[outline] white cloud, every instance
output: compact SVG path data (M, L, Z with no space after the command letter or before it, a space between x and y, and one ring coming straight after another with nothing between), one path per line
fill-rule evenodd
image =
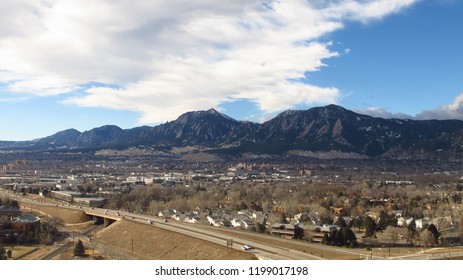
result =
M82 95L75 95L64 102L81 106L114 108L140 112L142 123L160 122L172 119L186 111L211 108L233 99L247 99L257 104L263 115L301 105L337 103L341 93L335 88L324 88L301 82L307 72L319 71L324 65L323 60L341 55L330 50L331 43L319 41L321 37L342 27L346 20L368 22L402 10L419 0L329 0L309 1L305 0L219 1L198 0L120 1L60 1L56 0L36 1L0 1L0 82L6 84L8 92L26 93L40 96L61 94L83 89ZM83 87L88 82L116 85L117 89L103 86Z
M396 118L399 119L416 119L413 116L402 113L394 113L387 110L383 108L375 107L369 107L371 108L361 109L354 109L355 113L362 114L374 117L388 119Z
M348 19L367 23L368 21L381 19L385 16L402 11L404 7L410 6L420 0L379 0L377 1L334 1L330 3L329 7L326 11L330 17L342 20Z
M463 120L463 93L455 98L453 103L445 105L433 110L426 110L416 116L417 119L436 119L440 120L449 119L456 119Z
M444 105L437 108L436 109L426 110L414 116L409 115L402 113L393 113L383 108L376 107L372 107L364 109L353 109L356 113L368 115L370 116L388 119L393 118L403 119L426 120L436 119L437 120L445 120L454 119L463 120L463 92L454 99L453 103Z

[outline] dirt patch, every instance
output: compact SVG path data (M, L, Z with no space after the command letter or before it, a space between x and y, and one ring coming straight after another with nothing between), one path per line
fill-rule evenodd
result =
M253 260L257 259L254 255L229 248L188 236L142 224L134 222L121 220L108 227L97 234L97 238L98 242L124 253L132 255L132 239L133 241L133 256L139 259L162 260Z

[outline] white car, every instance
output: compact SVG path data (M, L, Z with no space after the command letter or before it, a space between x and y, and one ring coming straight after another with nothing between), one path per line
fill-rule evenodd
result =
M154 223L150 220L148 220L147 222L148 224L152 224Z
M247 251L252 249L252 246L248 245L243 245L241 249L244 251Z

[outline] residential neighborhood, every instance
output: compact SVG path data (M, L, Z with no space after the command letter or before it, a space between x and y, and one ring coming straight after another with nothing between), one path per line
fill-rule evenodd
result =
M56 205L73 205L78 208L86 207L111 209L155 216L165 221L207 226L237 231L244 231L329 246L346 246L352 248L392 246L455 246L461 243L462 232L460 225L462 221L463 173L454 169L435 171L429 170L423 162L423 170L415 171L392 164L385 171L362 161L325 161L315 160L283 164L258 160L234 163L216 162L194 163L179 161L175 164L138 162L131 158L132 163L121 164L119 160L95 159L84 164L68 163L52 170L38 164L33 160L23 160L3 165L3 171L0 177L0 188L20 196L34 195L56 201ZM430 226L438 231L435 235L429 234Z

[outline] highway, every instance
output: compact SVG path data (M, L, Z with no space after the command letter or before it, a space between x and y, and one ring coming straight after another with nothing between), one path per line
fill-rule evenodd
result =
M273 245L270 243L253 241L252 239L240 238L230 235L225 232L222 233L214 231L192 224L181 222L171 221L165 222L165 220L158 217L133 213L117 210L81 206L60 202L48 202L21 196L10 192L2 192L12 199L22 202L37 205L84 211L87 215L97 216L117 221L123 219L144 224L148 226L156 227L207 241L227 247L227 240L233 240L233 248L239 250L246 244L253 247L248 252L254 254L260 259L277 260L318 260L322 258L306 253L288 249L283 247Z
M321 258L305 253L287 249L273 245L254 241L243 238L239 238L223 233L219 233L191 224L181 222L177 222L169 220L166 222L162 218L144 215L106 209L83 209L88 214L119 220L123 217L128 220L135 222L143 223L147 225L160 228L207 241L224 246L227 246L227 240L233 239L233 248L239 250L246 244L252 246L252 249L247 252L254 254L260 258L274 260L308 260L321 259Z
M32 204L84 211L87 215L97 216L117 221L123 219L171 231L203 240L224 246L227 246L227 240L233 240L233 248L239 250L246 244L251 246L253 249L246 251L255 255L260 259L277 260L322 260L323 258L310 254L299 251L289 249L282 246L274 245L268 237L260 239L257 242L254 234L252 238L247 238L245 233L238 236L229 233L225 230L221 231L203 226L169 220L167 222L162 218L154 216L132 213L124 211L80 206L59 202L46 202L19 196L13 193L8 193L2 190L3 193L13 199ZM368 255L351 251L347 249L317 244L303 243L308 249L312 248L334 253L339 253L352 255L352 259L368 259ZM463 255L462 253L454 252L453 253L425 254L413 254L390 258L380 258L373 256L373 259L441 259L449 256L454 257ZM292 240L288 240L280 239L280 241L293 242Z

